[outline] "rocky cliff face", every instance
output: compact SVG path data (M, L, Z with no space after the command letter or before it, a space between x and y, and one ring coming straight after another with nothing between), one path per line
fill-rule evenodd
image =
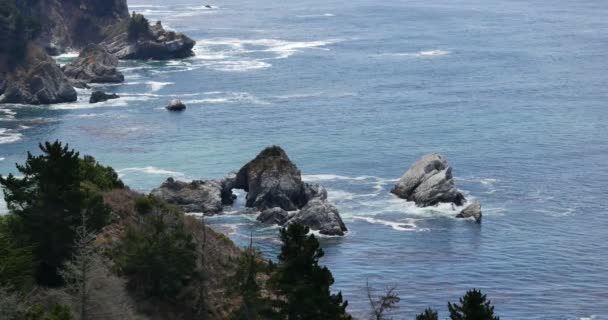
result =
M129 18L129 14L126 0L24 0L19 2L19 8L23 14L36 18L41 27L41 32L37 40L38 43L52 51L64 51L68 49L80 49L92 43L99 43L104 39L104 35L108 28L117 24L121 21Z

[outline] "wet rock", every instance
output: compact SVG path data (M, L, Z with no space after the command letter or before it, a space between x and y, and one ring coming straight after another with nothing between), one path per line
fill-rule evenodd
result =
M170 102L166 107L167 110L172 111L184 111L186 108L185 104L183 104L181 100L173 99L175 100L171 100Z
M481 223L482 219L481 203L478 201L473 201L473 202L465 207L456 217L459 218L474 218L477 223Z
M289 217L289 213L279 207L263 210L257 218L257 220L263 223L268 224L275 224L282 225L286 222Z
M82 51L77 59L71 63L66 65L62 68L66 76L72 79L85 82L86 83L120 83L124 81L124 75L117 69L118 65L118 59L103 47L99 45L89 45Z
M452 170L447 161L442 155L434 153L425 156L420 159L413 165L409 169L399 180L391 192L401 198L415 202L417 206L423 207L436 205L440 203L453 203L461 206L465 199L461 192L456 188L452 174Z
M317 198L310 201L297 213L288 221L288 224L297 223L305 225L313 230L317 230L322 234L326 235L343 236L347 229L339 214L338 209L333 205L327 201Z
M115 99L120 98L117 94L111 93L113 94L107 94L101 91L94 91L91 95L90 100L89 98L89 103L93 104L94 103L103 102L111 99Z

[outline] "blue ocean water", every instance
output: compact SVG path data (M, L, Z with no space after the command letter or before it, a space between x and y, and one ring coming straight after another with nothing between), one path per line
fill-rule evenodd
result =
M324 184L351 232L344 238L322 238L326 256L321 260L331 268L336 281L333 289L342 291L354 316L367 317L366 279L378 289L395 284L402 299L394 319L411 319L428 305L440 311L440 318L446 318L447 301L456 301L468 288L481 288L495 304L497 313L505 319L608 319L608 70L608 2L601 0L576 1L548 0L399 0L308 1L298 2L225 0L207 3L193 0L130 0L130 9L144 14L152 20L162 19L166 27L185 32L197 40L196 57L182 61L154 62L122 62L126 83L101 88L122 95L121 99L89 106L87 91L81 91L79 103L40 107L0 106L0 174L9 173L39 141L59 139L117 169L126 183L138 190L148 191L169 176L185 179L220 177L242 165L267 145L281 144L309 181ZM420 155L439 151L448 157L460 188L483 203L484 225L454 219L450 207L419 209L387 193L394 182ZM235 209L225 215L209 218L208 222L242 244L253 231L256 243L270 258L278 252L277 228L258 225L254 217L239 213L244 195ZM171 98L180 98L190 107L182 114L167 113L163 107ZM58 60L63 64L73 56L65 55Z

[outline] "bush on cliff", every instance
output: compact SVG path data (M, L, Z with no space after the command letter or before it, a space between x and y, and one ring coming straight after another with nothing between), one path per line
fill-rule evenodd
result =
M466 293L464 297L460 298L460 304L454 303L448 303L448 307L450 314L450 320L499 320L499 317L494 314L494 308L491 304L491 301L487 300L487 297L478 290L472 289Z

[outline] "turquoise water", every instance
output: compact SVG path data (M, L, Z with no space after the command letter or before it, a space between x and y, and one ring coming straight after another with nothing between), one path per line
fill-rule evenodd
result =
M195 58L165 62L123 62L126 83L102 88L122 95L121 99L89 106L87 92L82 92L80 103L42 107L0 106L0 173L14 172L14 162L22 162L28 150L34 150L38 141L60 139L118 169L126 184L146 192L170 175L183 179L220 177L239 168L266 145L281 144L309 181L324 184L350 230L345 238L322 238L327 263L336 278L335 289L343 291L352 313L362 318L368 312L364 288L367 279L378 288L396 283L403 302L394 319L410 319L429 305L440 310L440 318L446 318L447 300L454 301L472 286L487 292L503 319L608 319L608 167L608 4L604 1L521 1L479 0L373 1L369 0L288 2L231 0L211 3L212 10L193 0L173 1L131 0L131 9L146 14L151 20L162 19L167 27L185 32L198 41ZM419 209L388 194L393 183L420 155L436 151L445 154L454 168L457 185L471 197L482 201L485 218L482 226L454 219L450 208ZM257 225L254 217L242 214L243 195L236 207L226 215L210 218L208 222L242 244L253 230L256 244L270 257L277 255L277 229ZM190 107L182 114L167 113L163 107L171 98L181 98Z

